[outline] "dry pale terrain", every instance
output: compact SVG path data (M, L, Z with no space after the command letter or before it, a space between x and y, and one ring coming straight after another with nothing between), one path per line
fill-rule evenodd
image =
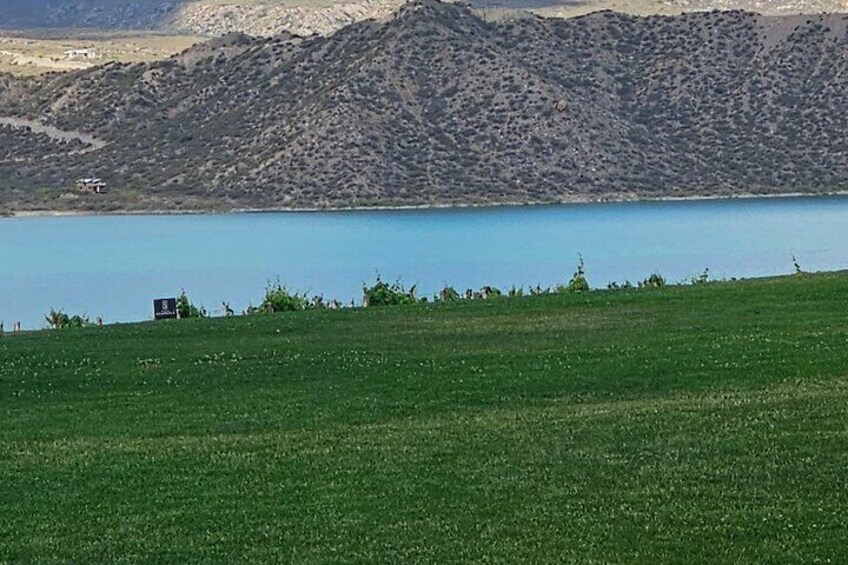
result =
M235 31L266 36L286 31L302 35L327 34L356 21L383 18L402 4L403 0L146 0L62 0L4 0L1 29L34 29L55 28L167 30L171 33L214 36ZM743 10L769 15L848 12L848 0L470 0L472 7L495 17L521 10L530 11L547 16L569 17L607 9L636 15L677 14L688 11Z
M126 62L155 61L177 53L196 43L199 37L212 37L237 32L266 37L288 32L303 36L315 34L328 35L349 24L368 19L385 19L403 4L403 0L198 0L180 1L158 0L142 3L132 0L70 0L57 4L52 0L6 0L0 28L16 30L0 34L0 72L27 75L84 69L111 61ZM516 17L523 12L530 12L547 17L574 17L601 10L609 10L636 15L673 15L691 11L728 10L747 10L767 15L848 12L848 0L473 0L469 3L484 20L496 20ZM74 50L91 50L92 57L67 55Z
M83 33L68 31L65 37L59 38L64 32L55 31L50 33L14 33L0 34L0 72L10 72L17 75L30 75L53 71L68 71L89 68L112 61L133 63L163 59L182 51L205 39L198 37L155 34L147 32L91 32Z
M217 35L237 31L255 35L272 35L285 31L306 35L314 33L327 34L356 21L382 18L403 4L402 0L202 0L183 3L163 21L163 26L174 32ZM848 0L553 0L473 0L469 3L485 17L494 18L514 15L518 11L528 11L550 17L573 17L601 10L611 10L637 15L665 14L672 15L690 11L729 10L746 10L768 15L783 15L805 13L848 12Z

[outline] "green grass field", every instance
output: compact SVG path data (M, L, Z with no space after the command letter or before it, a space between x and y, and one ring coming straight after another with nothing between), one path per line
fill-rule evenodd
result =
M364 310L330 311L133 325L0 337L0 562L79 563L134 562L549 562L622 563L695 562L846 563L848 554L848 272L662 289Z

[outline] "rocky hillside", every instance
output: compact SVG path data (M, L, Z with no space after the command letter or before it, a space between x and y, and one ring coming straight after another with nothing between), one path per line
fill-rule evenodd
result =
M236 34L194 48L172 60L146 65L109 65L97 69L23 82L0 80L0 115L36 119L66 133L92 134L106 145L81 151L76 142L57 152L57 140L32 132L23 144L20 128L0 127L0 199L6 207L245 208L531 202L616 198L836 191L848 187L848 16L764 17L738 11L642 18L607 12L569 20L538 18L486 22L464 8L425 0L408 5L387 21L356 23L329 37L300 38L287 34L264 40ZM70 191L74 178L102 176L116 189L107 197L81 196Z
M233 32L242 32L259 36L275 35L284 31L305 35L316 33L326 35L354 22L385 17L402 4L404 0L0 0L0 29L43 28L159 29L172 33L215 36ZM743 10L769 15L848 12L848 0L525 0L470 0L469 4L487 18L500 18L522 9L546 16L569 17L607 9L638 15L659 14L667 15L690 11Z

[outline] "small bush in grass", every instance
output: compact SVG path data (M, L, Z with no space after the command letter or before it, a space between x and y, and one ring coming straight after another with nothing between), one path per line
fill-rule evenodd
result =
M436 302L451 302L460 300L462 297L454 287L449 286L445 286L439 293L435 295L434 300Z
M363 286L363 305L367 307L378 306L389 306L407 304L411 304L419 302L416 296L416 285L407 290L398 280L394 284L389 284L382 280L379 273L375 282L371 287Z
M308 302L305 294L299 294L289 290L278 282L267 287L265 297L260 307L267 313L273 313L297 311L306 309Z
M275 313L299 311L307 309L311 304L305 293L292 292L278 281L276 283L270 284L266 287L264 298L259 306L249 306L245 312L247 315L262 313L270 314ZM319 301L323 306L323 297ZM316 296L316 305L319 302Z
M178 298L176 303L178 316L180 319L189 318L203 318L207 316L205 308L194 305L187 296L184 290L183 290Z
M559 293L568 292L572 293L575 292L586 292L590 290L590 286L586 277L584 259L580 256L577 268L567 286L559 286L557 289Z
M87 316L83 315L76 315L70 316L62 310L51 309L50 313L45 318L51 329L74 329L86 327L93 325Z
M503 296L503 294L498 288L486 285L488 286L481 287L481 288L478 292L474 293L474 298L477 299L487 300L488 299L499 298Z
M649 277L642 281L638 283L639 288L662 288L666 286L666 282L665 278L661 275L657 273L652 273Z

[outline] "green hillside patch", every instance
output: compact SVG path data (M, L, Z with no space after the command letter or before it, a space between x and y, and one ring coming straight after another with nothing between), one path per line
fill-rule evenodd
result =
M848 547L848 273L652 289L482 301L141 324L0 337L0 562L455 562L846 562Z

